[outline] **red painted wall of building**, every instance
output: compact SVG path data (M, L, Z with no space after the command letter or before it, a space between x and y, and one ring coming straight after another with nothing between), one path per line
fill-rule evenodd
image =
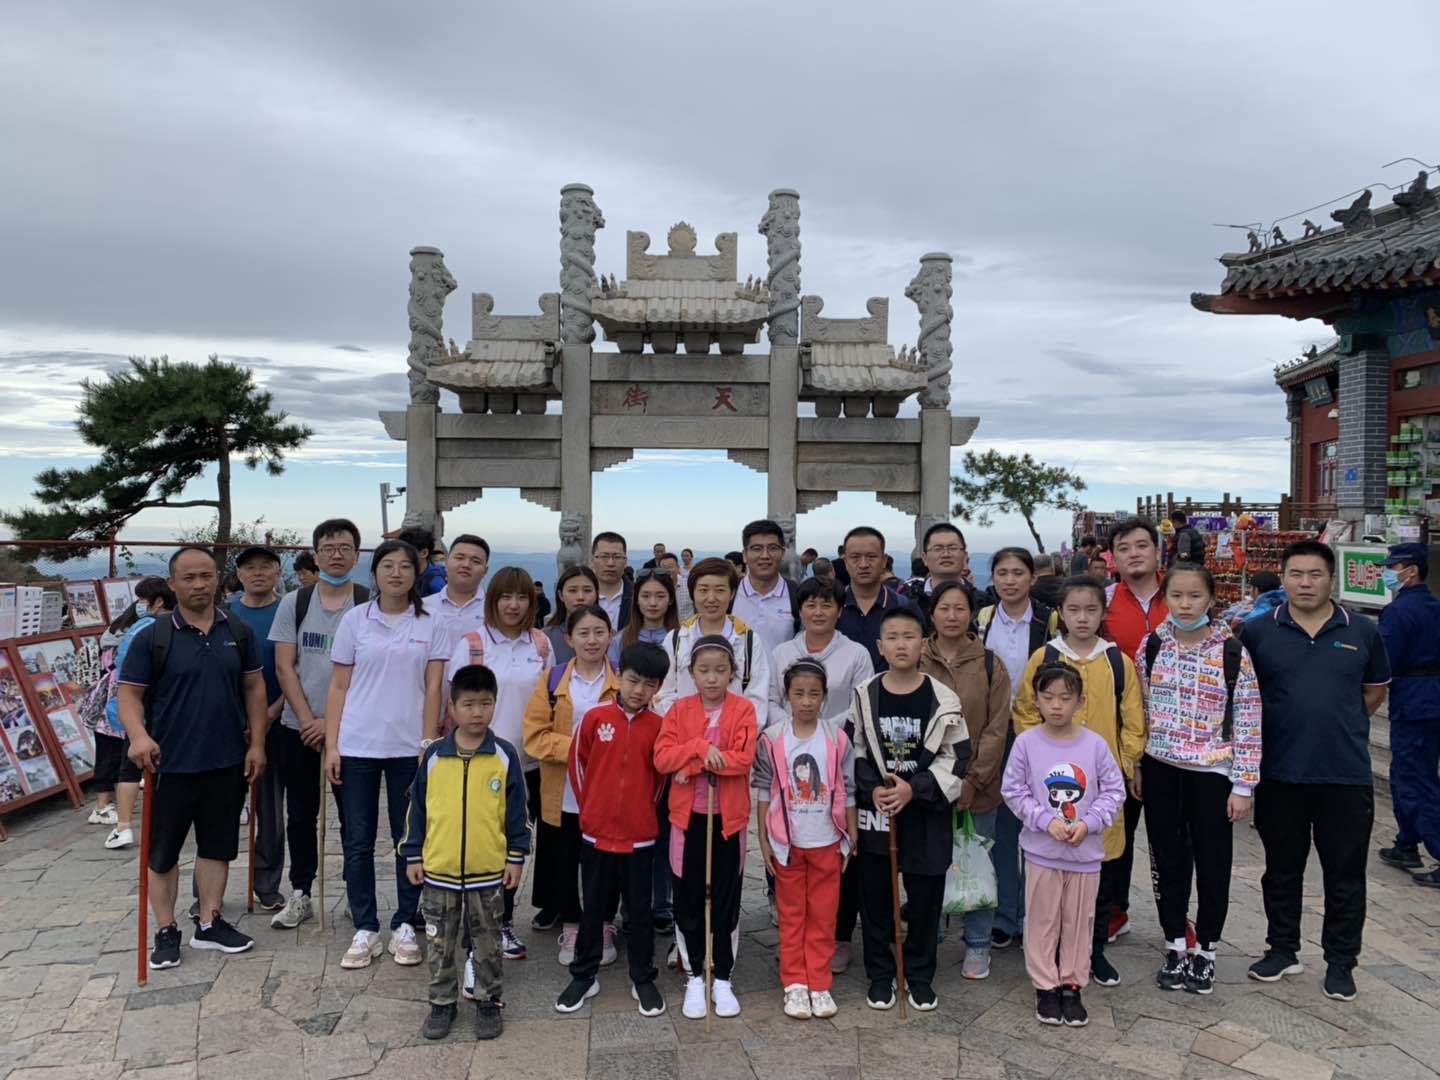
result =
M1399 422L1414 416L1440 413L1440 383L1404 390L1396 388L1392 380L1388 412L1389 426L1392 434L1398 431ZM1440 363L1440 348L1407 356L1392 363L1392 374L1413 368Z

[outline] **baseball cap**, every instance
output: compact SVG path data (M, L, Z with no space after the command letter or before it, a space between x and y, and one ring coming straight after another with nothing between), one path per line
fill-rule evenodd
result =
M280 557L272 550L264 546L254 545L241 552L236 561L236 566L242 566L256 557L266 558L277 564L281 563Z
M1382 564L1387 567L1392 567L1402 564L1413 564L1423 569L1428 569L1429 550L1426 545L1419 543L1403 543L1390 546L1388 555Z

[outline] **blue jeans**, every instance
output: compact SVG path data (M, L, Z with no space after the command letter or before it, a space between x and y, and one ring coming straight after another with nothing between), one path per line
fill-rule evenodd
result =
M1019 821L1003 802L995 812L994 834L996 841L991 853L997 876L997 907L994 912L994 925L1008 934L1015 935L1023 933L1023 921L1024 871L1018 844L1021 826Z
M991 936L996 917L996 908L985 908L966 912L964 916L964 938L967 949L990 949L992 942ZM998 809L980 813L970 812L976 833L981 837L994 840L996 833Z
M341 783L337 790L344 823L342 838L347 896L356 929L378 932L374 853L377 836L381 779L385 782L388 819L392 850L397 847L404 833L410 787L418 769L417 757L408 756L395 758L343 757L341 763ZM397 854L394 858L397 887L397 909L391 920L392 931L405 923L418 924L421 887L412 885L407 881L405 860Z

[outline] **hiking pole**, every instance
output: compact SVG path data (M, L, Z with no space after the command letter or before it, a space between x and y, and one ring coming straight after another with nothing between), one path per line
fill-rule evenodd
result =
M256 820L258 809L258 781L252 780L250 784L250 812L248 816L248 857L247 880L247 912L253 913L255 896Z
M901 937L901 906L898 861L898 814L889 814L888 819L888 840L891 886L892 892L892 913L895 941L895 957L897 972L897 992L902 1020L906 1019L904 958Z
M150 848L150 835L154 797L157 784L155 773L147 767L145 771L145 790L143 794L140 851L137 965L137 985L146 986L148 977L148 966L146 956L148 940L148 867Z
M704 927L705 943L705 1021L707 1033L711 1028L711 998L713 987L712 895L713 834L714 828L714 801L715 781L712 777L707 792Z
M318 876L318 915L319 929L323 932L325 928L325 869L327 820L326 779L323 749L322 750L319 773L319 841Z

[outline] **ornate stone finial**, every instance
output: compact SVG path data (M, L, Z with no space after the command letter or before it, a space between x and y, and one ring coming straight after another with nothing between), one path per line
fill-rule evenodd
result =
M433 247L419 246L411 250L409 299L408 308L410 339L408 356L410 404L438 405L439 389L427 380L430 366L440 360L444 352L443 325L443 307L448 294L456 289L457 284L443 263L443 252Z
M781 563L781 573L790 581L799 581L803 576L803 570L796 547L796 518L788 516L782 516L774 519L782 531L784 550Z
M1258 235L1255 231L1251 230L1247 232L1248 247L1249 253L1260 253L1263 249L1263 245Z
M1333 220L1341 224L1349 231L1358 231L1371 227L1374 223L1373 213L1370 209L1372 191L1367 188L1346 209L1333 211L1329 214Z
M799 335L800 272L799 195L795 190L781 188L770 192L768 209L759 224L757 231L767 239L768 274L765 282L769 290L768 333L771 345L796 345Z
M672 226L667 235L667 242L670 256L695 256L698 238L695 230L689 223L682 221Z
M595 338L589 291L597 285L594 267L596 234L605 224L602 212L594 200L593 190L586 185L575 183L561 189L560 221L561 241L561 282L562 342L572 344L587 344Z
M1302 221L1303 233L1302 239L1307 239L1312 236L1317 235L1322 231L1321 227L1317 225L1307 218Z
M1392 198L1393 203L1410 213L1414 213L1431 205L1435 202L1435 192L1428 190L1428 172L1421 170L1405 192L1397 192Z
M921 270L906 288L905 295L916 303L920 316L920 332L916 348L925 356L927 383L920 395L921 407L948 408L950 402L951 342L951 325L954 314L949 301L952 295L952 257L945 253L930 253L921 257Z
M572 566L580 565L585 562L584 544L588 530L588 515L581 513L562 513L559 524L560 547L557 556L557 568L562 572Z

